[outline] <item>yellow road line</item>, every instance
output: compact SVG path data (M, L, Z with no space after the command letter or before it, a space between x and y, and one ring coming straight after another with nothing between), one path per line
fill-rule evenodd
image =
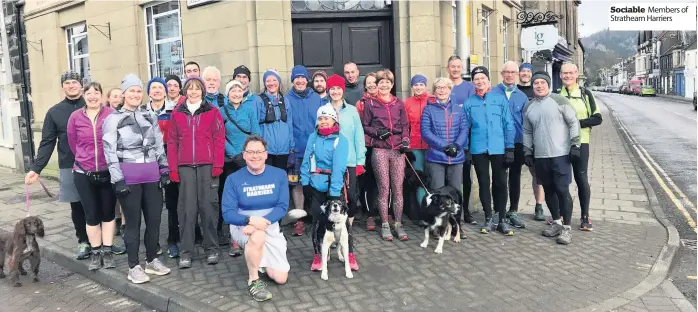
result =
M696 211L696 207L693 203L678 187L668 175L654 160L644 148L640 144L636 144L645 154L649 160L664 177L667 181L667 182L673 189L680 198L692 208L695 213Z
M653 175L657 180L660 186L669 197L670 199L679 210L682 214L691 228L696 232L698 232L696 228L696 223L692 216L684 207L682 203L675 195L672 191L666 184L662 178L651 164L647 159L642 151L638 147L639 144L635 141L627 130L623 123L620 119L616 117L617 122L618 121L620 128L624 133L630 140L634 149L636 150L641 159L647 166L650 170Z
M698 278L695 276L687 276L687 279L695 280Z

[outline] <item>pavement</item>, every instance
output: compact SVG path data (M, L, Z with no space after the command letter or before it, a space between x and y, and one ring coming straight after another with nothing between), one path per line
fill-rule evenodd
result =
M423 230L405 221L410 240L403 242L381 242L377 232L365 232L363 221L357 220L355 228L356 253L362 269L351 280L343 277L342 264L334 260L330 264L330 281L321 280L318 273L309 271L312 253L310 237L288 237L288 256L291 267L288 284L279 286L269 283L275 299L264 303L254 303L246 292L246 270L244 259L224 257L219 265L209 266L203 263L203 253L194 259L193 269L176 270L176 261L163 256L162 261L174 270L168 276L152 278L150 284L132 285L126 279L126 256L118 256L116 269L88 272L87 261L73 260L76 244L68 206L43 195L39 186L32 186L32 213L41 216L47 229L47 237L41 243L47 257L68 268L160 311L432 311L437 310L464 311L608 311L631 307L638 299L644 304L648 295L680 300L676 294L651 292L663 282L674 258L679 239L672 225L655 217L656 209L630 154L626 150L612 122L605 122L594 130L590 161L590 182L592 186L591 213L595 232L581 232L574 227L572 245L562 246L540 235L544 223L531 221L534 203L528 173L523 178L520 210L528 220L526 229L519 229L512 238L497 234L479 235L476 227L468 227L469 238L459 244L447 242L441 255L434 254L435 241L426 250L419 247ZM0 190L0 229L8 230L25 215L23 176L1 171ZM166 225L161 225L161 245L166 246ZM601 104L604 119L610 121L607 108ZM48 188L57 190L57 182L48 182ZM579 216L579 209L575 199L575 216ZM576 200L576 187L573 183L571 190ZM484 219L480 213L475 218Z
M696 131L696 114L690 102L684 102L662 97L652 98L612 94L597 94L597 98L606 103L613 110L614 120L619 126L623 135L628 137L634 154L638 155L640 166L656 195L660 206L669 222L677 229L681 242L676 263L669 275L669 277L679 290L691 301L696 304L696 258L696 204L695 200L698 195L696 184L696 173L698 169L695 152L698 147L698 135Z

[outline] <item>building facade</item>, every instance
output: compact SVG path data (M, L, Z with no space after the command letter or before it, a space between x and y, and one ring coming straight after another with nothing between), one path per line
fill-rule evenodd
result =
M685 54L685 68L684 72L685 82L685 92L684 96L687 98L692 98L697 86L697 69L698 63L697 61L698 57L697 42L695 39L687 48Z

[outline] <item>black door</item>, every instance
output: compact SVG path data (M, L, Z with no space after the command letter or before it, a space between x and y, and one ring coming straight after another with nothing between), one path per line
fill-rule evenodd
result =
M294 64L306 66L311 74L318 70L325 70L329 76L333 74L343 75L343 68L345 63L351 61L357 64L362 75L385 68L391 68L390 35L390 22L386 20L370 21L318 22L293 22Z

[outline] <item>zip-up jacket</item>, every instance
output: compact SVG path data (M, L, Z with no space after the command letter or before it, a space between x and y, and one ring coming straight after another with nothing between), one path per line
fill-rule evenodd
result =
M524 85L517 85L517 88L521 91L527 96L529 101L531 101L534 97L534 93L532 85L522 86Z
M305 149L309 135L315 131L315 126L318 109L322 106L322 100L317 93L312 90L308 90L308 94L304 97L302 97L293 90L292 88L285 96L286 104L287 107L291 106L293 112L292 117L293 137L295 144L293 148L297 157L299 157L304 154Z
M172 115L169 127L169 135L167 145L167 156L171 171L176 171L179 166L188 166L211 165L215 168L223 168L225 148L225 132L222 117L216 108L210 103L203 99L200 107L193 114L189 112L186 103L177 107Z
M344 175L347 166L348 150L348 143L345 137L337 133L327 136L320 136L314 131L308 139L308 141L301 167L301 184L304 186L309 185L321 192L329 192L329 196L340 196L344 183ZM311 172L313 157L315 161L315 172Z
M102 106L93 121L88 117L84 108L73 112L69 118L67 130L68 143L72 152L75 156L75 161L74 170L83 172L86 171L91 172L108 170L104 152L102 136L104 121L114 110L109 107Z
M405 108L410 126L410 149L421 150L429 148L427 144L422 138L421 135L420 125L423 111L424 111L427 105L427 100L430 96L426 92L418 96L412 96L405 100Z
M365 137L362 124L356 107L349 104L345 101L340 108L338 113L340 129L340 134L346 138L348 142L348 152L347 167L355 167L358 165L364 166L366 161L366 150ZM327 105L333 106L329 102Z
M522 127L523 123L523 111L529 100L528 99L527 95L520 90L514 85L511 92L510 96L508 98L509 108L512 115L516 132L514 143L522 143L523 141ZM506 86L501 83L490 91L496 93L503 95L507 99L506 92Z
M463 104L454 104L450 99L445 103L439 103L435 97L430 97L427 101L427 107L425 108L421 118L421 137L427 142L428 146L426 154L426 161L434 163L447 164L458 164L465 162L465 155L464 150L467 146L469 133L469 124L463 109ZM456 157L447 156L444 152L445 147L450 144L456 144L458 148Z
M564 87L556 91L561 96L567 98L575 112L580 124L580 139L581 143L588 144L590 141L591 128L602 123L602 116L599 111L595 98L591 92L587 89L582 90L578 85L570 88Z
M266 93L269 98L272 102L273 108L275 113L276 121L269 123L264 123L267 113L266 103L258 96L259 100L257 103L257 117L260 124L261 134L267 143L267 150L270 155L287 155L295 146L293 123L293 106L285 103L287 120L285 122L281 120L281 111L278 103L279 97ZM283 100L288 102L287 96Z
M547 96L534 98L524 111L524 140L523 142L525 155L532 155L536 158L550 158L568 155L572 145L578 146L580 143L580 128L574 110L567 99L557 94L550 94Z
M390 102L385 103L377 98L365 98L362 122L365 134L366 146L375 148L399 150L403 141L410 143L409 123L403 101L393 96ZM383 140L379 138L378 133L379 129L387 129L391 134L387 139Z
M243 145L249 134L243 132L243 130L252 134L260 134L260 128L256 116L254 104L246 103L242 102L236 110L230 102L227 96L225 100L227 104L219 109L225 128L225 154L227 158L231 158L241 153L243 149Z
M472 95L466 102L464 106L470 128L470 154L476 154L503 155L506 148L514 148L514 141L516 132L512 115L509 108L509 103L504 95L491 92L487 92L484 96L484 98L476 94Z
M168 139L168 135L169 123L173 110L175 109L176 103L172 101L166 99L165 102L160 110L153 109L152 105L152 101L146 104L146 109L154 114L158 121L158 124L163 135L163 141L166 143Z
M73 100L66 98L52 107L48 110L44 119L42 133L42 138L38 148L37 155L33 164L30 169L39 174L45 167L50 159L58 140L58 159L59 169L66 169L72 168L74 164L74 155L69 146L67 135L67 126L69 118L73 112L85 106L85 101L83 97Z
M162 135L156 119L153 114L141 106L134 111L130 111L124 107L115 111L106 118L103 125L103 142L104 152L112 183L124 180L124 174L120 163L147 164L157 162L160 175L169 172L167 159L163 145ZM153 176L152 180L157 180L160 176Z

